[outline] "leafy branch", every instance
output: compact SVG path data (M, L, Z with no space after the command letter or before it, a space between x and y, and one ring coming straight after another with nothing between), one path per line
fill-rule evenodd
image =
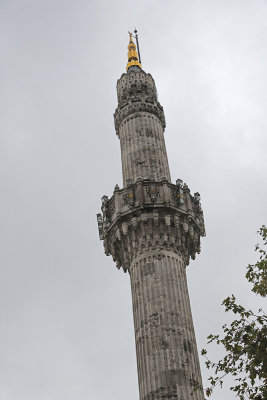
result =
M226 312L230 311L234 313L237 318L232 323L223 325L223 336L210 334L208 337L208 343L214 342L219 345L223 346L225 351L225 357L217 362L212 362L207 356L207 350L203 349L201 353L206 359L205 363L207 368L213 370L214 375L208 378L210 385L205 391L207 397L211 396L215 387L218 386L222 387L225 376L230 375L234 377L234 385L229 388L241 400L251 399L254 400L267 400L267 316L261 308L256 314L251 310L244 307L236 302L236 297L233 295L226 298L222 303ZM259 260L254 264L249 264L247 268L246 277L249 282L253 284L252 291L262 297L267 297L267 251L257 243L255 249L259 254ZM265 247L267 243L267 228L263 226L258 230Z

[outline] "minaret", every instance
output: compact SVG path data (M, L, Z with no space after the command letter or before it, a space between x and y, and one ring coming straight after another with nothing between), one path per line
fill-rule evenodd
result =
M123 188L115 187L113 197L102 196L102 214L97 214L100 239L104 241L105 255L111 255L117 266L130 274L136 347L140 400L204 400L203 392L194 388L201 386L201 376L186 277L186 268L190 258L195 259L195 254L200 252L200 237L205 235L204 222L199 193L191 195L188 187L181 179L177 179L175 184L171 183L170 174L164 138L165 120L163 109L158 100L154 78L143 70L131 34L128 48L128 63L125 72L117 82L118 106L114 115L116 132L120 141L123 179Z

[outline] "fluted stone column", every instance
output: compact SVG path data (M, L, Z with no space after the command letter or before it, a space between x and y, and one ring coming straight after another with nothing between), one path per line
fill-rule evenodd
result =
M157 99L157 93L154 80L151 75L141 71L132 71L127 74L123 74L117 84L118 102L118 107L115 113L115 127L120 140L123 181L125 187L129 180L135 182L137 178L146 179L152 176L156 181L160 181L163 177L170 181L170 174L164 137L165 119L163 109Z
M116 186L112 197L102 196L102 213L97 215L100 238L104 243L105 255L111 255L117 266L130 274L135 333L140 400L204 400L202 390L193 390L201 385L201 377L186 278L186 267L200 250L200 237L205 235L205 229L199 194L191 195L188 187L179 179L175 185L171 183L168 161L164 139L165 119L163 109L158 101L155 83L151 75L142 71L130 36L129 53L129 69L117 82L118 105L114 115L116 132L120 140L123 178L123 189Z
M202 392L193 390L195 385L200 384L201 378L195 337L187 287L185 266L182 258L171 251L162 251L158 250L146 253L134 259L131 264L129 271L131 279L132 298L135 330L136 346L140 400L164 399L175 400L184 400L188 399L197 400L203 399Z

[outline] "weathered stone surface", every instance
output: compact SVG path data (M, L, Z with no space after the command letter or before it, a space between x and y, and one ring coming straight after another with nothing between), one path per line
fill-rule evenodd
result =
M178 179L176 186L170 182L170 175L164 137L165 119L163 109L158 102L156 88L152 76L141 70L137 69L121 76L117 84L118 100L118 107L114 115L116 131L120 140L123 177L123 189L116 185L112 197L102 196L102 214L97 215L100 239L104 242L105 253L112 256L118 267L129 273L131 282L140 400L204 400L203 392L194 390L196 385L201 385L201 377L186 278L186 267L200 250L200 237L205 235L205 229L199 194L191 195L188 186Z
M102 206L104 217L102 228L105 251L107 255L111 254L118 268L122 267L125 272L135 257L143 255L144 251L148 252L157 249L172 250L183 258L185 265L188 265L190 256L194 260L196 253L200 253L200 236L206 235L203 220L203 214L200 203L191 195L186 185L183 195L183 204L180 204L179 188L165 180L158 182L138 180L134 185L130 185L126 188L115 190L113 195L110 199L106 198Z
M138 178L145 179L153 176L156 181L160 180L164 177L170 181L170 175L166 150L163 132L166 124L163 109L157 100L157 93L154 81L150 74L146 74L143 70L139 72L131 72L127 74L123 74L117 84L118 102L118 106L114 115L116 131L120 139L123 176L123 182L125 187L129 179L135 182Z
M183 257L176 254L172 251L163 251L159 249L132 261L129 270L131 281L133 308L140 393L140 399L161 399L169 398L177 400L182 398L187 399L200 400L204 398L200 391L194 392L194 386L201 381L197 350L190 306L186 278L186 272ZM143 270L150 272L144 276Z

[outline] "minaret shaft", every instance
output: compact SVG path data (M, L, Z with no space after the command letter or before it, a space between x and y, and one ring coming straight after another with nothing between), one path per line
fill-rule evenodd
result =
M163 109L158 100L154 78L141 69L134 44L130 35L127 71L117 82L118 105L114 115L116 132L120 140L123 178L123 189L116 186L112 197L102 196L102 214L97 215L100 239L104 241L105 255L111 255L117 266L130 274L135 333L140 400L204 400L203 391L194 389L201 386L201 377L186 278L186 268L190 258L195 259L195 255L200 252L200 237L205 235L204 223L199 194L191 195L188 187L179 179L172 185L164 139L165 119Z
M124 186L126 186L129 180L135 182L137 178L148 179L152 177L155 181L159 181L164 177L168 180L170 180L170 175L162 125L158 117L147 112L137 112L126 118L121 125L119 134L120 138L123 179Z
M187 286L185 266L182 258L171 251L156 251L138 257L131 263L130 272L135 332L140 400L168 399L172 400L181 399L203 400L202 393L193 389L194 385L201 383L201 377L191 311Z
M138 178L145 179L152 177L155 181L159 181L164 178L170 181L170 174L164 137L165 119L163 109L157 98L157 92L154 80L151 75L140 70L133 70L123 75L117 84L118 102L118 107L115 113L115 126L120 140L123 177L123 183L125 187L128 181L135 182Z

